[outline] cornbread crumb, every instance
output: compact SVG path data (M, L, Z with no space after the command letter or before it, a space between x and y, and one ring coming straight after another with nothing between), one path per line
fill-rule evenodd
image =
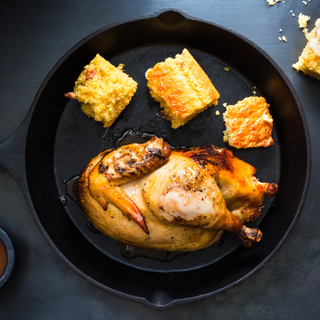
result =
M206 74L186 48L181 54L177 54L174 58L168 58L163 62L157 63L153 68L146 71L147 84L149 88L151 96L160 103L161 111L163 118L171 122L172 128L176 129L189 121L212 105L217 105L220 95Z
M220 112L218 110L215 112L216 116L220 115Z
M224 134L223 141L229 143L230 146L237 148L267 147L274 144L272 137L273 120L269 112L269 104L267 104L265 98L261 97L248 97L234 105L229 105L226 107L226 111L223 115L226 127Z
M284 36L280 37L278 37L279 42L280 41L287 42L287 38Z
M223 106L226 107L227 107L227 103L223 103Z
M110 127L116 119L129 103L136 91L137 87L137 83L130 77L122 71L123 64L117 68L98 54L97 54L93 60L85 67L75 83L74 91L65 94L65 96L79 101L83 112L88 116L93 118L96 121L102 122L105 127Z
M272 0L267 0L268 4L271 6L272 6L276 3Z
M313 77L318 80L320 80L320 23L320 19L318 19L315 24L315 28L309 33L306 32L307 43L296 63L291 66L298 71L302 71L306 75Z
M223 69L228 72L230 69L228 67L224 67Z
M301 13L300 13L298 17L298 22L300 30L301 29L305 29L307 26L308 21L310 20L310 16L305 15Z

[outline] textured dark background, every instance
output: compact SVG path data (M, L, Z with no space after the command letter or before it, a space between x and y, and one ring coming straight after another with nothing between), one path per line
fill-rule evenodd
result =
M297 19L300 12L310 16L309 29L313 27L316 19L320 17L320 5L318 0L307 1L307 6L300 1L287 0L269 7L266 0L187 0L181 1L149 0L35 1L6 1L0 1L0 142L10 136L22 122L30 107L37 91L45 77L58 60L76 43L92 32L111 23L158 11L169 7L179 9L187 13L225 26L247 37L267 52L281 67L292 83L302 103L308 122L313 150L313 167L309 193L301 216L291 235L279 252L261 271L235 288L214 297L164 310L158 310L114 296L98 289L81 278L60 260L41 235L30 213L25 200L16 182L6 171L0 168L0 226L11 237L16 253L16 264L11 278L0 290L0 319L175 319L320 319L320 276L319 272L320 252L319 183L320 174L319 163L320 82L297 73L290 65L295 62L305 44L305 38L298 26ZM278 41L278 36L286 35L287 42Z

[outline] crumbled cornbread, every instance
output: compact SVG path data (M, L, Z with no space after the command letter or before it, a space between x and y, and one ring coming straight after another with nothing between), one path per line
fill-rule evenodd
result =
M300 13L298 17L298 20L299 28L304 29L307 27L307 24L310 19L310 16L305 15L301 13Z
M97 54L93 60L85 67L75 83L74 91L64 95L67 97L78 100L80 102L82 111L87 115L95 120L103 123L104 127L110 127L116 119L129 103L136 91L137 87L137 83L130 77L122 71L123 64L117 68L98 54Z
M279 42L280 41L287 42L287 38L284 36L280 37L278 37Z
M297 71L301 71L305 74L320 80L320 19L318 19L315 24L315 28L309 33L306 33L306 37L308 42L302 52L297 62L292 65Z
M162 117L171 122L173 128L177 128L183 125L192 119L198 114L202 112L212 105L217 105L220 95L211 82L207 75L192 56L186 48L181 54L177 54L175 58L168 58L163 62L157 63L153 68L146 71L146 76L151 96L160 103Z
M226 108L226 112L222 115L225 122L226 128L224 132L224 142L228 142L230 146L237 148L267 147L274 144L272 137L273 120L269 112L269 104L267 104L265 98L261 97L248 97L234 105L228 105Z

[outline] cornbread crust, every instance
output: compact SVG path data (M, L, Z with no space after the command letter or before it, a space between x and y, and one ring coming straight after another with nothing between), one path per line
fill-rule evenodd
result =
M224 132L224 142L228 142L231 147L239 148L267 147L273 145L274 143L272 136L273 120L268 110L269 106L266 102L265 98L261 97L248 97L234 105L228 105L226 108L226 112L222 115L226 125L226 129Z
M160 102L161 112L164 119L171 121L172 127L176 129L189 121L212 105L217 105L220 95L211 82L207 75L192 56L186 48L181 54L177 54L175 58L168 58L163 62L156 64L153 68L146 71L147 84L151 95L156 101Z
M307 37L308 42L302 52L296 63L291 66L297 70L297 71L301 71L306 75L308 75L318 80L320 80L320 55L315 53L311 48L310 45L310 41L313 39L317 39L317 28L314 28L311 32L306 34L306 39ZM320 23L319 18L316 23L319 21Z
M64 95L70 98L76 99L80 102L82 111L87 115L95 120L103 123L104 127L110 127L120 114L124 110L131 100L137 89L137 83L130 77L122 71L122 64L117 68L98 54L95 57L83 70L75 83L74 92L72 92Z

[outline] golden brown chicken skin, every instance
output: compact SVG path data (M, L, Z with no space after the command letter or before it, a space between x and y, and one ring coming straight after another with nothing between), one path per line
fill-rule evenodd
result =
M211 146L195 148L178 150L173 151L167 164L149 175L149 179L144 188L144 195L151 211L161 219L167 222L191 226L198 228L209 228L228 231L239 237L247 248L260 241L262 234L259 229L247 228L243 223L257 218L260 214L263 201L265 195L275 195L278 185L259 182L253 175L255 171L254 167L242 161L233 155L231 151Z
M97 228L107 235L119 241L135 246L151 249L175 251L189 251L202 249L218 241L224 231L231 232L240 238L247 248L261 240L262 234L259 229L246 227L244 223L260 216L264 195L273 196L277 191L277 184L259 182L254 176L256 168L234 156L231 151L211 146L172 150L162 139L152 138L148 143L128 145L115 150L102 153L90 161L80 177L79 184L80 201L87 217Z
M89 191L92 197L106 210L109 202L113 203L117 207L128 217L137 223L143 229L145 233L149 234L145 219L137 205L123 190L120 185L132 180L140 177L154 170L166 162L171 152L170 147L161 139L154 137L143 144L132 144L127 146L123 146L117 149L106 153L103 157L90 173L88 180Z

